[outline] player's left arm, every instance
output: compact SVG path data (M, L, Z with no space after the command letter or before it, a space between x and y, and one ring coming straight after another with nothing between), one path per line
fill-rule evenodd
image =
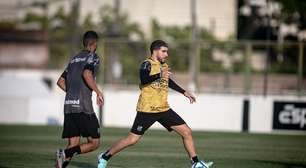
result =
M94 79L93 72L91 70L87 69L86 68L83 72L83 77L86 83L97 95L97 105L101 106L102 105L104 104L104 97L102 91L101 92L97 85L95 80Z
M169 79L169 87L174 90L180 93L181 93L190 100L190 103L192 103L196 102L196 100L195 96L190 93L189 92L185 90L177 84L176 83L175 81L170 78Z
M90 55L90 56L87 61L87 63L84 68L83 73L83 78L90 89L92 89L97 95L96 101L98 106L102 106L104 103L104 97L102 91L99 89L95 80L94 74L95 70L97 67L99 63L99 59L97 59L93 58L97 55Z

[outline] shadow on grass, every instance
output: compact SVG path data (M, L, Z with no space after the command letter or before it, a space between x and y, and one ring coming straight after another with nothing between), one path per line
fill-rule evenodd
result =
M0 168L10 168L8 167L7 167L0 165Z
M280 165L284 166L286 168L306 168L306 163L293 163L289 162L273 161L268 161L256 160L257 162L266 163Z
M96 168L97 166L98 165L88 163L86 162L72 161L71 163L70 161L70 165L77 166L75 167L82 168Z
M73 161L73 162L70 163L70 164L79 168L97 168L97 165L84 162ZM114 168L125 168L124 166L116 165L117 164L112 164L111 167ZM2 168L1 166L0 168Z

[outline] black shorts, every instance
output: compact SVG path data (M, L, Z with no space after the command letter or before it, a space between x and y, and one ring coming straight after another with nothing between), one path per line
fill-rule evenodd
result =
M172 128L170 127L175 126L185 124L185 121L175 112L171 109L170 109L166 112L154 113L138 112L134 121L133 125L131 129L131 132L138 135L143 135L145 131L149 128L157 121L166 128L169 132L172 131Z
M100 138L100 128L98 120L95 114L75 113L71 114L65 114L64 117L64 126L62 136L62 138L69 138L79 136L85 137Z

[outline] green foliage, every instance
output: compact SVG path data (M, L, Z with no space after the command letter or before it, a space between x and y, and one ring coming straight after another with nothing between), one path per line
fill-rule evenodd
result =
M17 23L16 21L7 20L3 20L1 21L0 22L0 28L3 29L14 29L16 27Z
M123 70L122 68L123 74L122 72L123 79L122 83L129 84L138 84L139 80L139 78L137 74L139 73L139 67L142 61L147 58L145 50L146 49L146 45L142 43L135 42L131 42L129 43L125 43L120 45L119 49L120 61L122 65Z
M41 30L46 30L48 26L48 18L45 16L38 15L34 13L30 12L28 13L27 13L25 17L23 22L26 23L37 23L39 26Z
M298 12L302 14L306 14L306 10L305 12L306 6L306 1L300 0L274 0L280 2L282 5L282 11L286 13L291 15L295 13L293 12Z
M173 67L175 71L188 71L190 50L191 44L190 45L191 30L190 26L160 26L157 20L153 19L151 23L152 29L152 39L163 39L170 42L170 51L169 64ZM213 48L201 48L200 55L200 71L213 72L223 71L222 66L220 62L213 60L212 55ZM216 39L213 34L208 31L204 28L199 28L199 37L199 41L203 40L212 42L217 40Z
M290 63L286 62L288 63L273 63L270 68L270 72L273 73L291 74L293 74L297 73L297 66L294 64Z
M137 40L144 40L144 33L141 31L139 26L135 23L131 23L128 18L128 15L125 13L116 13L113 7L106 5L101 7L100 13L101 21L98 25L98 29L99 31L102 35L102 37L108 37L117 38L130 39L132 34L133 35L134 35Z
M96 30L102 39L120 39L120 43L136 41L140 41L140 43L125 44L116 49L123 67L123 75L127 77L126 82L132 81L137 71L138 66L134 66L147 57L148 46L145 39L145 35L137 24L130 21L127 14L122 12L117 13L113 7L106 5L101 7L100 14L100 22L96 24L91 19L93 14L88 14L79 27L79 33L75 39L81 39L81 32L91 29ZM71 20L74 13L65 11L63 7L59 7L54 14L48 18L34 13L28 13L24 19L23 23L36 23L41 26L42 30L48 30L49 38L50 59L48 67L51 68L63 68L72 53L71 52L71 45L72 33ZM177 71L186 71L188 67L189 54L191 30L191 26L163 26L158 23L158 21L153 19L152 22L152 39L163 39L170 43L170 55L169 64ZM201 69L207 71L212 71L218 67L219 67L219 63L215 61L211 58L211 51L203 50L201 54L205 61L201 63ZM215 40L214 35L203 28L199 28L199 40ZM109 64L109 58L110 54L104 51L106 64ZM75 43L81 48L81 42L79 41ZM107 51L107 47L103 49ZM102 42L101 45L105 45ZM135 57L137 61L135 63Z
M71 29L69 25L69 17L67 13L65 11L63 7L60 7L55 13L54 15L50 17L50 21L48 22L55 24L54 26L50 27L49 28L49 47L50 59L49 68L59 68L63 69L66 64L67 60L70 58L69 43L69 37Z
M86 30L94 30L95 26L95 25L91 19L92 18L92 14L90 12L85 18L83 23L82 26L83 32Z
M216 49L215 47L211 46L204 48L201 49L200 60L201 60L200 65L200 71L205 72L223 72L224 70L224 69L221 62L213 60L213 50Z

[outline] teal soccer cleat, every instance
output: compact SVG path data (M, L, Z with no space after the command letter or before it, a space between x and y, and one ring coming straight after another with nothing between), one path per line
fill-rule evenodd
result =
M102 154L98 156L98 168L106 168L108 161L102 158Z

